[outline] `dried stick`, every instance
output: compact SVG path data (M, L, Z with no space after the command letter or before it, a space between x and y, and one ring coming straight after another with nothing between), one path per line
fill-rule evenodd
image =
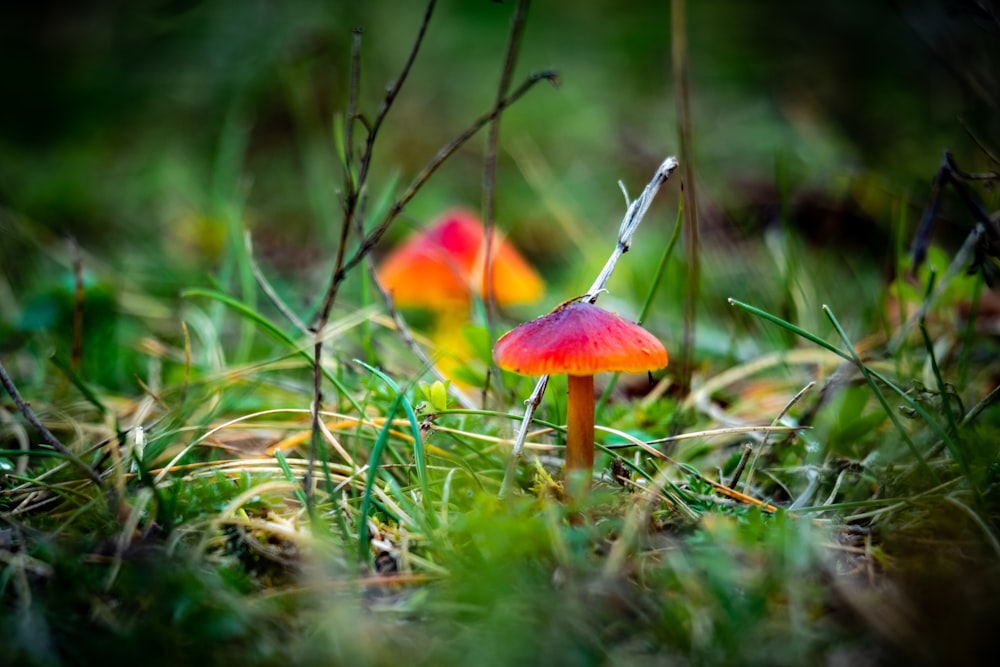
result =
M83 471L99 487L103 486L102 480L95 470L72 452L37 419L27 402L20 395L13 381L8 374L2 363L0 363L0 382L12 399L25 418L39 433L43 441L55 449Z
M695 324L698 288L700 280L699 235L696 192L691 143L691 124L686 25L686 0L673 0L671 8L673 74L675 79L679 146L681 159L684 163L682 181L683 210L687 267L683 307L681 352L677 382L685 394L690 392L694 365Z
M483 218L485 230L485 249L484 276L486 288L485 297L486 327L491 347L494 340L494 325L496 318L496 300L493 287L493 236L495 208L497 157L501 116L497 115L490 125L487 141L487 147L484 165L483 188ZM519 51L530 0L519 0L511 20L511 27L504 61L496 96L496 103L498 106L508 92ZM496 381L498 387L502 392L502 375L495 367L489 376Z
M356 183L351 173L352 166L350 162L345 163L345 211L334 266L314 328L312 431L309 459L303 482L307 501L307 510L312 511L312 493L313 471L321 436L319 413L322 401L322 352L324 333L345 269L346 250L351 228L354 224L361 195L364 191L378 132L407 77L421 46L437 0L430 0L426 10L413 46L399 76L387 90L384 100L368 133L365 150L361 158ZM353 123L356 117L358 83L357 79L360 69L360 33L354 30L352 42L352 58L348 113L345 125L345 153L353 156Z
M407 346L420 362L424 366L440 381L448 384L449 392L465 409L474 409L479 406L461 389L446 378L412 335L405 320L396 308L391 295L384 289L377 279L375 265L370 255L366 259L366 264L372 281L386 306L387 312L395 325L397 331Z
M667 181L679 164L672 155L661 164L651 180L637 199L631 202L621 223L616 246L599 275L586 294L581 300L593 304L605 288L621 256L630 249L633 233L638 227L660 187ZM501 486L499 497L504 498L509 491L514 479L530 423L547 387L549 376L542 376L538 381L532 393L526 401L525 412L514 443Z
M303 483L311 511L313 470L320 440L319 410L322 400L321 382L322 376L321 362L323 334L340 287L348 272L364 260L381 239L399 214L436 170L471 137L541 80L557 81L557 75L551 71L537 73L528 78L518 89L495 105L492 111L478 118L470 127L441 149L417 175L402 196L392 205L378 224L362 238L358 249L346 260L346 243L350 229L356 224L359 230L365 227L356 217L361 197L365 187L374 144L374 138L401 86L418 51L432 13L435 1L431 0L419 31L417 40L400 77L388 91L378 115L369 132L365 151L361 159L358 177L352 191L345 193L345 216L335 264L314 328L312 434L309 461ZM360 44L357 36L354 44Z
M348 272L361 262L364 258L382 238L395 219L437 169L483 127L492 120L505 109L514 103L536 84L543 80L558 84L558 76L553 70L547 70L530 75L515 91L505 98L490 111L477 119L463 132L442 148L438 152L415 177L404 193L390 208L383 218L367 235L351 257L345 261L340 270L335 272L333 283L336 290Z
M353 126L358 114L357 107L359 94L360 78L361 44L361 29L354 29L352 33L352 44L348 99L348 104L345 118L344 135L344 162L345 192L352 195L355 191L354 176L351 166L354 160L354 139Z

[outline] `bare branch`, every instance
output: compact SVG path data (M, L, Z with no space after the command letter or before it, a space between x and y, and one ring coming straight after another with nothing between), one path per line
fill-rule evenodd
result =
M425 35L436 4L436 0L430 0L425 11L416 39L407 59L399 76L387 90L383 102L375 119L370 128L367 139L364 157L360 166L359 181L359 191L366 182L376 139L380 128L407 78L418 53Z
M348 99L344 130L344 163L345 193L352 195L356 192L352 167L354 160L354 123L358 118L357 108L359 95L360 77L360 71L361 29L353 29L352 34L352 47L350 63L350 73Z
M372 282L376 287L386 306L387 312L393 321L398 332L407 346L420 362L424 366L439 380L443 382L449 382L412 335L407 324L402 316L396 308L391 296L382 286L377 279L375 266L370 254L365 259ZM462 406L467 409L473 409L477 407L474 401L463 391L453 383L449 383L449 391Z
M490 112L475 120L472 125L441 149L416 176L402 196L390 208L381 222L372 229L351 257L335 275L332 284L335 290L347 275L377 244L399 214L412 199L435 171L463 145L483 127L505 109L514 103L536 84L545 79L555 84L559 81L555 71L547 70L532 75L517 89Z
M693 156L692 152L689 74L686 25L686 0L671 0L672 52L673 72L675 82L679 147L681 159L684 163L681 187L683 202L683 215L686 263L685 296L683 300L681 352L679 362L678 383L685 394L690 391L694 367L695 323L700 277L700 257L698 213Z
M95 470L72 452L38 420L28 404L24 401L2 363L0 363L0 383L11 397L22 414L32 427L36 429L44 442L54 448L83 471L99 487L103 486L102 480Z
M387 90L385 98L373 123L368 128L365 150L361 158L356 182L353 175L353 124L357 114L358 89L359 85L361 36L358 30L353 31L348 110L345 126L344 146L345 154L345 209L334 267L328 287L325 293L315 327L313 376L312 431L309 460L304 478L304 485L308 503L311 511L313 470L321 435L319 412L322 400L321 386L322 382L322 336L335 300L338 286L338 276L342 275L347 243L356 218L359 201L365 190L376 139L380 128L402 87L417 56L437 1L430 0L413 46L399 76ZM357 226L363 229L363 224L358 220Z
M483 188L483 219L485 231L485 304L487 333L491 344L494 340L494 325L496 317L496 300L493 288L493 236L495 208L497 156L501 117L499 113L490 125L487 141L487 148L484 163ZM499 105L508 92L519 52L530 0L519 0L513 14L506 53L496 96L496 104ZM493 371L489 376L495 379L498 387L502 392L502 374Z
M359 215L359 207L365 191L375 143L379 130L408 75L425 36L437 0L430 0L413 46L398 78L389 88L377 116L369 128L365 150L361 157L356 182L352 182L352 176L346 176L345 209L335 264L316 319L313 362L312 434L308 466L303 481L307 498L308 510L312 509L313 472L321 437L319 413L322 402L322 337L341 284L349 271L364 259L379 241L402 210L439 166L486 123L492 120L542 78L555 81L555 74L551 72L536 74L511 95L498 102L492 112L479 119L466 131L442 149L418 175L403 196L390 209L380 223L367 235L363 234L364 224ZM357 228L361 237L361 244L350 258L346 259L346 246L352 228ZM355 69L359 69L360 36L356 31L352 49L352 77ZM350 107L357 108L357 86L352 83ZM345 129L345 142L353 142L351 132ZM347 128L352 127L356 112L348 118ZM349 172L353 166L348 162L344 166Z

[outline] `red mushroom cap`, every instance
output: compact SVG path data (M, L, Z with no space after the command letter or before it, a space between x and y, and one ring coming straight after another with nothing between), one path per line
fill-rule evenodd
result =
M543 375L562 374L583 376L606 372L640 372L662 368L668 364L668 355L662 343L639 325L624 320L615 314L583 301L562 304L549 313L534 320L524 323L505 334L498 340L493 352L494 359L501 368L525 375Z
M379 281L392 295L397 305L443 308L468 304L474 294L485 297L487 284L485 268L485 231L475 214L455 209L445 214L431 226L412 237L387 257L377 269ZM541 278L513 246L495 231L491 250L493 289L496 300L501 305L534 301L544 292Z

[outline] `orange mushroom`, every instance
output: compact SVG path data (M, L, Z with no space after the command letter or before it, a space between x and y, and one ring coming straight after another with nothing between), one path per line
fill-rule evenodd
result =
M444 311L468 306L474 295L485 299L490 285L497 304L506 305L531 302L540 298L544 288L541 278L513 246L494 230L491 251L491 271L486 268L486 233L476 215L463 210L454 210L446 213L428 228L415 235L384 259L377 270L377 277L382 287L392 294L395 303L403 307L412 306ZM488 274L492 274L492 282L488 282Z
M546 315L522 324L501 337L494 348L493 357L499 367L523 375L543 375L564 374L568 376L566 456L566 473L568 482L575 476L584 477L585 490L589 485L594 463L594 374L602 372L640 372L658 369L668 365L668 355L662 343L640 326L622 319L617 315L584 301L573 301L562 304Z

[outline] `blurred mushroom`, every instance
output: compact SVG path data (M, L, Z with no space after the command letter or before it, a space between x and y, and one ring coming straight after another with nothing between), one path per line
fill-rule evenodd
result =
M538 274L511 244L494 229L491 252L492 270L488 272L486 265L486 233L475 214L461 210L453 210L446 213L428 228L416 234L382 261L377 270L378 281L392 296L395 304L405 307L421 307L436 311L445 311L467 307L475 296L485 299L490 285L497 305L510 305L535 301L542 295L544 284ZM492 283L486 277L492 272Z
M491 270L486 269L486 233L478 218L471 212L457 209L447 212L427 228L415 234L385 258L376 269L377 279L398 306L427 309L434 314L435 325L429 335L442 354L437 364L440 371L458 384L469 385L475 376L465 371L473 354L461 323L467 322L469 309L475 298L487 299L490 286L496 305L506 306L535 301L542 296L544 285L541 278L516 249L495 230L490 250Z
M569 482L575 475L585 479L583 489L588 489L594 463L594 374L602 372L641 372L662 368L668 364L668 355L663 345L650 333L636 324L624 320L615 314L583 301L573 301L562 304L546 315L525 323L503 335L497 342L492 355L499 367L523 375L567 374L568 379L566 458L566 475Z

